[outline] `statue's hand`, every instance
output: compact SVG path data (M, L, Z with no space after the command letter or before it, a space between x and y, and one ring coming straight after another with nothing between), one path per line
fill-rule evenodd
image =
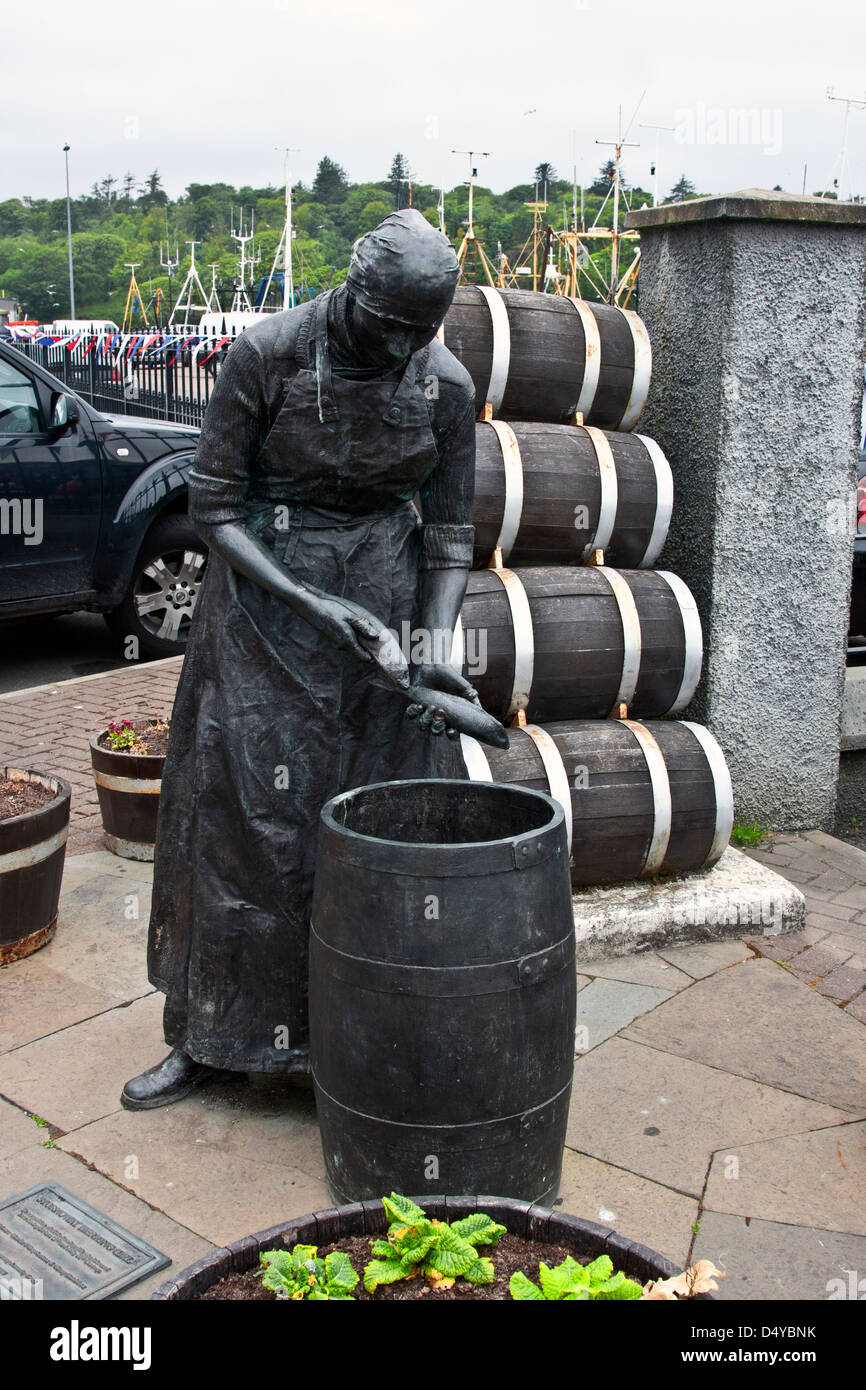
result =
M426 664L412 668L411 685L433 690L440 690L466 699L480 708L480 701L474 688L462 675L446 664ZM409 718L417 719L419 727L426 728L434 735L440 735L444 732L452 740L459 736L458 730L448 725L444 712L431 703L411 704L406 713Z
M348 609L339 599L321 593L315 594L308 592L304 602L304 617L336 648L349 652L368 663L374 660L373 653L362 644L362 640L375 641L379 634L380 626L370 617L364 617L361 611Z

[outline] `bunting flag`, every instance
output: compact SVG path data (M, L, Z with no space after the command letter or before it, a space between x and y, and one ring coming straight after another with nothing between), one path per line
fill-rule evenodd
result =
M67 351L72 351L82 338L83 334L83 330L81 330L67 341L64 345Z
M221 348L230 341L231 335L226 334L216 343L214 347L206 356L201 359L201 364L205 363Z

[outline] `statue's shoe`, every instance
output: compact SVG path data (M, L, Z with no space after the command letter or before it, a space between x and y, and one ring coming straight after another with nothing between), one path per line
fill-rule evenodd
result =
M174 1049L161 1063L128 1081L123 1088L120 1099L122 1107L133 1110L156 1108L176 1102L188 1095L194 1087L209 1078L218 1074L215 1069L196 1062L181 1049Z

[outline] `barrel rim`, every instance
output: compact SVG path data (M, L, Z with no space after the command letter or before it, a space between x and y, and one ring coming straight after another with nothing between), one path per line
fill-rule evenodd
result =
M12 764L0 766L0 779L35 781L50 790L56 791L54 798L43 806L34 810L0 820L0 834L8 828L17 828L29 824L35 828L39 819L54 810L65 801L71 802L72 787L69 782L55 774L43 773L33 769L23 768ZM10 774L23 772L27 774L26 778L14 778Z
M511 844L522 843L558 832L565 819L562 807L547 793L505 782L476 782L469 778L413 778L379 782L341 792L327 801L320 812L320 823L349 840L363 841L370 844L400 847L415 851L434 850L441 854L445 850L452 852L507 846ZM390 840L353 830L335 819L331 808L363 792L371 792L385 787L426 786L432 784L462 788L472 788L473 792L488 795L490 790L519 794L528 799L540 800L546 803L551 812L549 819L541 826L516 834L475 841L406 841Z
M160 773L165 764L166 754L131 754L125 750L117 750L101 745L98 741L108 733L107 726L89 738L89 745L93 770L108 771L120 770L120 775L125 775L131 778L139 778L143 775ZM133 716L143 722L153 725L163 722L170 723L170 718L156 716ZM105 762L105 766L99 768L99 762Z

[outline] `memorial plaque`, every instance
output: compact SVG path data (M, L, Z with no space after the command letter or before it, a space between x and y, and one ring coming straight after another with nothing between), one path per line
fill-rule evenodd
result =
M171 1259L54 1183L44 1183L0 1202L0 1297L7 1299L94 1300L106 1299L168 1265Z

